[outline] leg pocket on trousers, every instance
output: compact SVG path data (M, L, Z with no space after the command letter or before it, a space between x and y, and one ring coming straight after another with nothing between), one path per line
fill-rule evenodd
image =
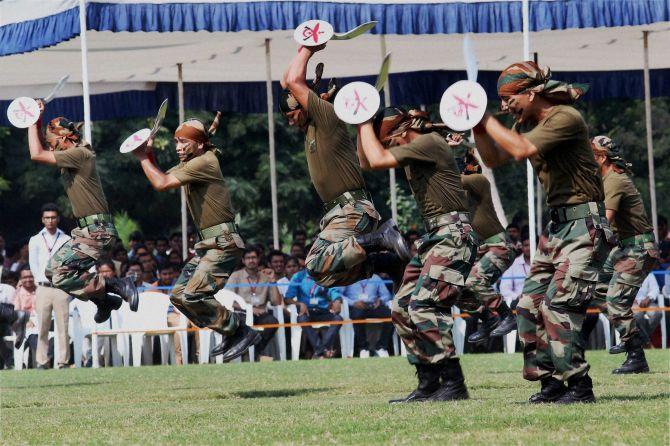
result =
M558 289L556 294L549 304L550 308L562 309L570 311L584 312L594 297L598 278L598 270L591 267L583 267L571 266L563 279L562 284L558 284Z
M465 282L464 276L459 272L453 269L439 265L431 265L421 285L422 289L419 294L420 296L425 294L425 298L418 300L431 300L430 305L437 305L441 307L449 307L455 303Z

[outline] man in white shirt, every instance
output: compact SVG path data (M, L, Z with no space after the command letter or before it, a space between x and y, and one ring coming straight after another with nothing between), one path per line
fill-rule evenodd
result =
M68 335L69 307L70 296L62 290L55 288L47 278L45 272L49 259L71 238L58 228L59 214L57 206L51 202L42 206L41 217L44 228L31 238L29 242L29 265L37 283L35 310L37 314L39 332L36 356L38 368L47 368L48 358L48 336L53 311L56 321L55 328L60 347L60 351L54 363L55 367L60 368L68 367L69 359L69 339Z
M658 308L658 296L660 293L658 282L653 272L646 277L637 294L633 305L634 317L644 343L649 343L652 335L662 318L661 310L651 311L654 307Z
M525 279L530 270L530 245L528 237L524 236L522 243L522 254L516 258L511 267L504 272L501 278L499 287L500 293L512 310L515 310L518 300L522 293ZM504 336L517 328L516 323L516 315L512 312L489 335L493 337Z

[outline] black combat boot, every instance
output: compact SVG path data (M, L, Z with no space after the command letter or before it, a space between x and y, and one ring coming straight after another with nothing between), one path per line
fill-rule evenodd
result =
M91 299L92 302L96 304L97 308L97 312L94 316L94 321L99 324L104 322L108 320L111 315L111 311L117 310L122 306L123 300L119 297L115 295L111 294L106 294L105 298L97 299Z
M489 337L499 337L504 336L508 334L517 329L516 315L511 311L516 308L516 302L512 304L512 308L508 307L504 301L498 309L499 316L502 320L497 327L490 332Z
M409 262L410 258L410 253L407 245L402 235L399 231L395 222L390 218L375 231L357 236L356 240L361 247L368 253L383 251L389 251L394 253L405 263Z
M223 354L222 358L223 362L228 362L241 356L248 351L249 347L259 344L262 340L261 334L257 331L251 328L241 321L239 326L235 333L229 336L227 342L223 342L213 349L211 353L212 356Z
M23 311L17 311L12 304L2 303L0 306L0 323L11 324L11 329L15 336L15 340L14 345L18 349L25 339L25 331L26 325L30 317L30 313Z
M119 296L128 303L131 311L137 311L139 302L139 297L137 289L133 279L129 277L124 278L105 278L105 292L115 294Z
M581 377L574 377L568 378L568 391L562 396L553 402L559 404L588 403L594 403L596 399L593 393L593 387L591 378L587 374Z
M615 374L626 374L647 373L650 371L642 346L642 342L638 336L633 336L625 345L627 353L627 357L623 364L618 368L614 369L611 373Z
M428 401L441 401L464 400L469 398L469 396L461 366L458 358L447 359L443 364L440 372L441 382L440 388L428 398Z
M441 365L429 364L416 364L416 373L419 381L417 388L410 393L407 397L401 399L389 400L391 404L426 401L432 394L440 388L440 373Z
M478 315L481 322L477 331L470 335L467 339L469 343L479 344L488 341L491 331L495 329L501 322L500 316L494 315L487 307Z
M532 395L529 399L529 403L537 404L540 403L549 403L554 402L566 394L568 390L562 382L552 377L550 377L541 379L541 391Z
M619 354L624 353L628 350L626 350L626 345L622 342L620 343L610 347L609 352L609 354Z

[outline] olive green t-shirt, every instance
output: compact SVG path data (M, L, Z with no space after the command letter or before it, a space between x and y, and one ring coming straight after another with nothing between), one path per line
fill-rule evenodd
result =
M346 129L346 124L338 118L331 103L322 99L314 92L310 90L308 102L308 112L309 124L305 140L305 151L311 180L318 194L324 202L332 200L345 192L364 188L365 186L355 147Z
M462 212L468 212L467 201L453 153L451 148L443 137L434 132L429 134L421 135L408 144L393 147L389 149L400 165L404 167L406 175L423 217L428 218L455 211Z
M185 187L187 201L191 215L197 227L201 230L221 223L233 221L234 217L229 192L222 175L218 159L213 151L209 150L203 154L195 157L172 168L168 172L176 177Z
M637 235L653 232L653 228L649 221L639 192L630 177L624 173L618 173L612 170L604 175L603 179L605 194L605 207L616 212L612 227L620 239L623 239Z
M109 208L101 184L100 178L96 168L96 155L88 145L80 145L65 150L53 151L56 163L61 170L61 175L65 188L66 193L72 206L74 217L80 218L96 214L109 214Z
M472 226L481 239L485 239L505 231L496 214L492 199L490 183L484 175L479 174L462 175L462 184L467 196Z
M546 199L548 207L559 207L571 204L579 204L589 202L599 202L604 200L602 181L596 161L590 145L587 126L581 115L575 108L565 105L557 105L552 108L548 116L532 128L521 126L517 129L535 145L539 153L530 159L546 194Z

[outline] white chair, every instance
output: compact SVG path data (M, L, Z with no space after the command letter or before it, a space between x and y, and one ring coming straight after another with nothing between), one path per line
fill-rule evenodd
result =
M608 352L611 347L611 335L610 322L608 319L607 315L601 312L598 316L598 318L601 323L605 340L605 347ZM618 343L619 336L618 331L617 333L615 329L617 341Z
M453 320L452 333L453 340L455 347L456 355L463 355L466 329L466 323L463 317L458 316L461 314L459 307L452 306L452 316Z
M116 311L112 312L112 317L101 324L97 324L94 320L94 316L97 310L96 305L92 302L75 299L71 303L71 319L70 323L74 354L73 360L75 367L82 367L83 348L86 338L91 336L94 331L107 330L111 330L111 323L112 319L117 319ZM111 352L105 351L105 355L111 355L111 359L112 365L116 366L120 365L120 360L117 345L118 338L115 336L110 336L111 346ZM93 366L99 368L99 350L96 337L96 343L91 338L91 351Z
M274 337L279 358L280 361L286 361L286 344L285 327L279 327ZM280 325L285 323L284 312L284 307L280 305L276 306L268 305L268 307L275 317Z
M512 330L509 334L505 335L503 341L503 345L505 353L511 353L509 354L515 353L517 337L517 330Z
M354 354L354 329L352 323L345 324L341 325L339 333L342 358L353 358ZM351 321L349 311L349 306L347 300L343 298L342 301L340 315L344 321Z
M660 325L661 329L662 349L667 349L667 343L666 320L666 310L658 310L661 311L661 318ZM657 297L657 304L659 308L663 308L665 305L665 297L663 293L659 293ZM670 277L670 276L666 276L666 279ZM668 284L665 285L668 286Z
M295 361L299 360L300 348L302 332L302 327L294 325L298 323L298 311L296 305L289 305L287 308L289 312L290 316L291 330L291 359Z
M230 311L234 311L234 302L244 311L245 311L246 317L245 323L249 326L253 326L253 306L245 301L241 296L225 288L217 292L214 297L219 302ZM251 346L248 351L250 362L255 362L255 347ZM217 363L222 362L222 357L220 354L217 358ZM219 341L220 343L221 335L217 333ZM241 361L241 358L237 358L236 362ZM202 350L202 343L201 348Z

